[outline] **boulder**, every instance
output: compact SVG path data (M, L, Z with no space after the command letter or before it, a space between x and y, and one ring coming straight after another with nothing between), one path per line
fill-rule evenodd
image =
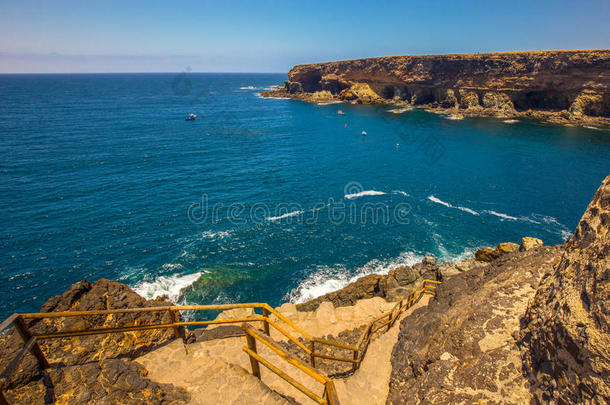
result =
M175 332L171 329L155 329L134 333L117 333L105 335L95 335L67 338L41 340L40 345L49 363L63 366L78 365L107 358L115 358L120 357L135 358L173 339ZM111 280L101 279L96 282L81 281L68 288L63 294L51 298L41 307L41 312L82 311L129 308L169 306L173 304L162 299L148 300L140 296L124 284ZM49 318L42 320L33 320L26 323L31 331L37 334L46 334L64 330L103 328L158 323L170 323L170 316L167 311L61 318ZM24 345L14 329L10 330L0 337L0 369L4 369ZM26 356L22 364L22 371L14 374L8 384L10 386L19 386L41 377L37 363L33 356Z
M496 247L496 251L502 254L511 253L519 250L520 246L520 245L515 243L509 242L504 242L506 243L501 243Z
M475 256L476 260L483 262L491 262L501 256L500 255L499 252L494 249L490 248L483 248L476 251Z
M519 248L520 251L525 251L533 249L544 245L541 239L530 237L525 237L523 238L522 239L521 244Z

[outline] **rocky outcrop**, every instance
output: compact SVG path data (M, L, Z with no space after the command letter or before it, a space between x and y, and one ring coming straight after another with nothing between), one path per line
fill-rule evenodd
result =
M548 119L555 122L606 125L610 125L610 50L583 50L579 51L548 51L493 53L469 55L436 55L383 57L294 66L288 73L289 78L284 89L263 93L269 96L287 96L311 101L338 100L367 103L389 103L418 105L437 111L459 112L465 115L489 115L503 117L523 116Z
M52 368L46 372L44 377L31 383L6 392L7 400L12 404L27 404L54 403L74 405L90 403L99 404L144 404L159 405L164 404L173 405L188 403L189 394L182 388L177 388L169 384L161 384L153 382L146 378L147 372L143 367L135 363L117 359L108 359L100 362L94 362L76 366Z
M358 300L376 297L381 297L391 301L396 301L418 288L420 288L424 279L438 280L442 278L438 265L433 257L427 257L420 263L410 266L399 267L390 271L387 275L381 275L373 274L362 277L340 290L326 294L301 304L296 305L299 311L315 311L321 303L327 301L332 303L336 307L348 306L355 305Z
M524 352L524 365L529 375L533 393L538 403L556 403L560 404L579 403L610 404L610 176L608 176L592 200L573 235L566 244L566 250L554 272L545 278L522 320L521 342Z
M424 308L419 309L402 321L399 336L392 353L392 371L388 404L432 403L437 404L470 403L484 403L505 404L528 403L530 397L529 384L521 370L521 355L516 339L519 332L519 318L523 314L543 275L550 270L561 254L561 247L555 246L508 253L490 262L454 276L438 287L436 297Z
M20 397L27 398L29 393L52 385L56 396L61 391L60 387L65 386L64 398L68 403L78 402L76 395L85 395L82 390L67 389L73 384L95 380L104 387L110 384L108 374L122 374L131 382L134 390L149 388L163 397L164 388L144 381L144 374L127 363L103 362L107 359L124 358L134 358L175 338L173 330L155 329L143 332L120 333L57 339L47 339L40 341L40 345L52 368L47 372L41 372L33 356L26 356L20 368L7 383L6 387ZM127 286L115 281L101 279L94 283L83 281L74 284L61 295L50 298L41 308L41 312L81 311L160 306L168 306L173 304L164 300L147 300L137 294ZM51 318L28 321L27 326L37 335L69 330L102 328L170 322L169 314L164 311L62 318ZM11 329L0 337L0 371L4 369L24 345L15 330ZM115 394L107 391L108 402L112 402ZM79 366L88 364L86 370L82 372ZM86 391L93 396L93 391Z
M605 404L610 401L610 209L610 175L598 190L570 240L565 245L546 247L536 238L523 238L521 246L503 244L480 253L481 257L508 251L488 264L454 276L440 286L435 297L426 308L421 309L402 321L398 342L393 349L390 393L387 402L392 404L415 403L518 403L563 404L582 403Z

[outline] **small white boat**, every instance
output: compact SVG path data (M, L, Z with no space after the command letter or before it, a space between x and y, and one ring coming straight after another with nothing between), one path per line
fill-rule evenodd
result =
M367 132L366 131L362 131L361 134L362 136L366 136L367 134Z
M185 118L186 122L187 121L195 120L197 117L198 116L193 113L189 113Z

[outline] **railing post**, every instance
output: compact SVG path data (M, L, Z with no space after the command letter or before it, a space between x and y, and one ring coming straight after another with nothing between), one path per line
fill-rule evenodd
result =
M259 379L261 379L260 367L259 366L258 360L257 360L251 356L249 356L250 361L252 370L252 374L258 378ZM248 346L248 347L252 352L257 353L256 347L256 343L255 338L250 335L246 332L246 338Z
M339 405L339 403L337 393L334 384L331 379L325 383L325 393L328 405Z
M265 319L263 322L264 333L268 336L270 336L270 333L269 324L267 320L269 316L269 311L266 309L268 308L263 307L262 310L262 314Z
M30 339L33 335L30 331L21 315L19 316L13 321L15 328L19 334L22 339L24 344L27 344ZM45 369L49 367L49 364L38 343L36 341L32 346L31 353L36 357L41 368Z
M358 359L358 354L359 354L358 350L354 350L353 353L353 360L357 361ZM355 372L357 368L358 364L359 363L354 362L352 365L352 372Z
M168 310L170 318L171 323L177 323L177 318L176 313L170 306L170 309ZM176 338L180 338L183 336L182 335L178 326L174 326L173 328L174 332Z
M315 368L315 343L312 339L310 342L310 352L311 350L310 358L310 362L311 366Z

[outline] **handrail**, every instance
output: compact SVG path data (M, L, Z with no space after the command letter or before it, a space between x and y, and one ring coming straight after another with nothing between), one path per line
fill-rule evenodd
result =
M424 294L435 294L435 289L441 282L433 280L423 280L423 288L409 295L409 298L401 300L388 312L370 322L359 340L358 344L354 346L319 338L314 338L285 316L266 303L241 303L235 304L168 306L83 311L73 311L13 314L0 324L0 333L12 324L23 340L24 348L14 359L19 363L28 351L36 357L41 368L46 369L49 365L38 343L42 339L65 338L90 335L173 328L176 337L184 337L180 330L181 326L194 326L239 323L262 322L265 332L268 336L270 325L310 356L311 367L315 367L315 357L331 360L351 363L353 372L357 369L362 361L372 335L385 326L389 329L404 310L409 308ZM44 334L36 334L30 331L24 319L43 319L67 317L138 313L143 312L169 312L171 322L155 324L63 331ZM209 321L177 321L177 312L188 310L197 311L237 309L240 308L262 309L262 315L230 319L217 319ZM352 351L352 358L344 358L325 354L315 351L315 343ZM0 405L8 404L3 393L3 386L17 366L10 369L13 361L1 375L0 384ZM270 313L287 325L309 342L309 348L270 318ZM377 322L385 320L381 325L374 326Z
M260 369L257 367L259 362L277 375L315 401L319 404L335 405L339 405L333 381L329 378L303 363L281 348L270 338L260 333L249 324L243 322L242 327L247 336L248 347L244 347L241 349L249 355L254 375L261 380ZM319 396L306 387L260 356L257 352L256 345L256 341L259 341L276 353L284 360L297 368L321 384L325 387L323 396Z

